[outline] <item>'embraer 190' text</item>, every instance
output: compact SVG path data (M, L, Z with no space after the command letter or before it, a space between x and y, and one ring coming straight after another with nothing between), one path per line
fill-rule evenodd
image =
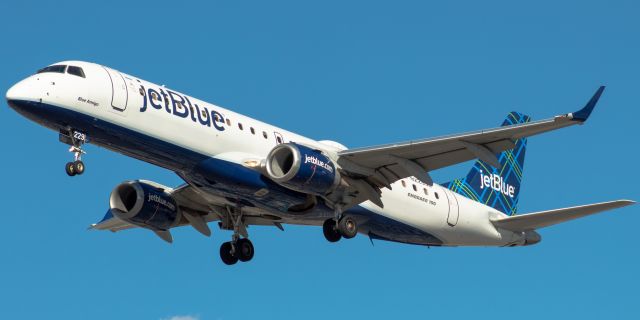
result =
M148 109L148 105L155 109L160 110L164 109L168 113L183 118L190 118L194 123L198 123L203 126L212 127L220 131L224 131L225 120L222 114L214 110L210 110L206 107L200 108L199 104L192 104L188 96L179 94L170 90L160 88L156 90L152 88L145 90L144 86L140 86L140 91L143 96L143 105L140 109L140 112L144 112Z
M512 198L514 197L515 191L515 187L506 183L503 178L499 175L495 174L483 175L482 171L480 171L480 189L486 188L490 188Z

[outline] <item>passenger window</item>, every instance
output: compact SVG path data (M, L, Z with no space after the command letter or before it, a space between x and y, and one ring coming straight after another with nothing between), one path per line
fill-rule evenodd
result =
M251 133L255 135L255 130L252 126L250 129Z
M278 136L276 138L277 143L280 144L282 143L282 139Z
M54 66L49 66L41 69L37 71L38 74L43 73L50 73L48 72L55 73L64 73L66 68L66 65L52 65Z
M434 193L436 199L439 199L439 196L437 192Z
M82 68L75 66L69 66L67 69L67 73L70 74L84 78L85 78L85 75Z
M415 184L412 185L414 191L418 192L417 191L417 188Z
M428 193L427 188L423 188L424 194L427 195L428 195Z
M241 130L243 130L243 125L240 123L238 123L238 128Z
M406 187L406 182L403 180L401 180L401 183L403 187Z
M143 96L145 95L145 91L141 88L139 90L140 95Z
M229 118L226 118L226 124L229 126L231 126L231 122Z
M264 130L263 132L263 136L266 140L268 137L268 136L266 132Z

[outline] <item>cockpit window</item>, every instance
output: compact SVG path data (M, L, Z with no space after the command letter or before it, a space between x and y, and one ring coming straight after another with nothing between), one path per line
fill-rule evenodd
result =
M73 75L79 76L80 77L85 78L85 75L82 68L75 66L69 66L67 70L67 73Z
M40 73L54 72L52 73L64 73L65 71L66 65L53 65L41 69L37 71L38 75Z

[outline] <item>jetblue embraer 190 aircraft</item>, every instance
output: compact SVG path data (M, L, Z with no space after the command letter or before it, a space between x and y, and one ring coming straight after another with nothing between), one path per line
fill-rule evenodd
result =
M208 223L216 220L220 229L232 231L231 241L223 243L220 249L221 260L228 265L251 260L255 252L247 231L250 225L275 226L283 231L283 224L320 226L329 242L352 238L359 233L375 239L430 246L524 246L538 243L541 239L537 229L607 210L630 205L634 201L622 200L516 215L526 149L526 137L586 122L605 88L601 86L581 110L532 123L529 116L516 112L509 113L500 127L480 131L392 144L350 149L335 141L316 141L101 65L78 61L65 61L46 67L11 87L6 95L9 106L25 117L58 132L60 141L69 145L75 159L64 167L69 176L80 175L85 171L83 145L88 142L173 171L186 182L174 189L148 180L125 181L113 189L109 199L110 207L102 220L90 227L99 230L118 231L133 228L147 228L167 242L172 242L171 228L188 225L208 237L211 233ZM438 185L432 181L429 171L477 159L467 176Z

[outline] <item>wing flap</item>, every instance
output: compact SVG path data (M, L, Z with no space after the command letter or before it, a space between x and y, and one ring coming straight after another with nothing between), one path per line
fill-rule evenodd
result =
M492 221L495 227L513 231L527 231L542 228L590 215L604 211L623 207L634 204L634 201L626 200L617 200L614 201L592 204L552 210L538 212L514 216L493 220Z

